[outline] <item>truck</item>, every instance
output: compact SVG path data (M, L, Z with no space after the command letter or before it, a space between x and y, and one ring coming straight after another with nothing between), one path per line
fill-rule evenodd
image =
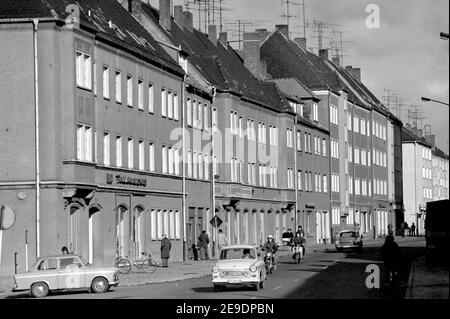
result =
M448 210L449 206L449 200L440 200L440 201L427 202L426 208L425 229L426 246L427 256L432 257L443 253L448 255L450 239L450 214Z

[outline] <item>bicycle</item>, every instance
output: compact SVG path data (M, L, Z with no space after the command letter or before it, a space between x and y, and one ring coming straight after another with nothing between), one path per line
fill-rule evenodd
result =
M136 268L140 269L148 273L154 273L158 267L158 263L152 259L150 253L147 258L143 252L141 257L137 259L132 257L127 256L124 258L119 257L116 263L116 267L121 274L129 274L133 265Z

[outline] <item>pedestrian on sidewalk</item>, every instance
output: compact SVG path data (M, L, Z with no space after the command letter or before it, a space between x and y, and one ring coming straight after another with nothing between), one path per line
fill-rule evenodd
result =
M409 234L409 230L410 232L409 227L409 226L407 222L405 220L404 225L404 232L405 234Z
M389 284L394 280L397 275L400 263L401 255L400 247L398 245L395 241L393 234L389 234L386 238L383 246L382 247L382 258L384 262L385 270L385 281Z
M218 236L218 246L219 252L221 251L223 247L228 245L226 236L224 234L222 230L223 229L219 229Z
M200 248L200 259L203 260L208 260L209 258L208 252L209 238L207 232L206 234L206 230L203 230L201 235L199 236L198 240L198 244Z
M164 234L162 235L163 239L161 241L161 257L163 265L162 267L167 268L168 268L168 261L170 257L171 243L169 239L167 238L166 234Z
M414 223L415 222L413 222L410 228L410 236L415 236L416 234L416 227Z
M404 238L405 232L404 223L401 223L400 226L400 233L402 238Z

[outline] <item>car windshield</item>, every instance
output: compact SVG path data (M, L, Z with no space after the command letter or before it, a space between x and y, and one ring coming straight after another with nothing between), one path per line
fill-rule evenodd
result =
M242 259L254 259L256 258L254 249L244 248L232 248L230 249L225 249L221 251L221 255L220 258L221 260Z
M85 266L82 262L77 256L72 256L74 257L62 257L60 260L60 269L64 269L68 267L72 268L74 267L81 268Z
M357 237L357 233L355 232L344 232L340 234L340 237L345 238L355 238Z

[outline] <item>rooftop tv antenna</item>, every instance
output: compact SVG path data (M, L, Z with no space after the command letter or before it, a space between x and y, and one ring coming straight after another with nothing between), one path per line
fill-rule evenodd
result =
M228 42L233 43L238 43L239 47L239 50L242 50L243 35L246 31L246 27L249 27L254 26L252 27L258 26L268 21L264 20L250 20L238 19L236 20L227 20L225 21L227 28L227 30L237 32L238 38L238 40L232 40Z

